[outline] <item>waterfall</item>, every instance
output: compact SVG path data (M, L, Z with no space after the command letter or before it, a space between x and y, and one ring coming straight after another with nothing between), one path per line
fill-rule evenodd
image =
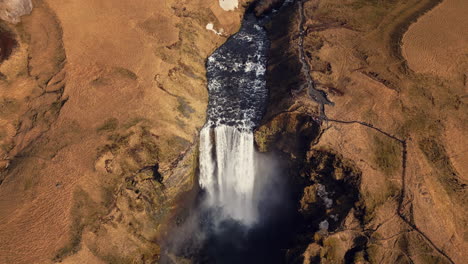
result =
M252 14L245 17L240 31L234 35L208 58L207 65L207 71L209 98L207 123L201 131L200 138L200 166L199 183L206 195L205 202L207 207L220 210L222 219L233 219L247 226L254 224L258 214L258 206L255 197L256 168L253 129L261 119L267 95L265 74L268 43L265 30L260 26L256 18Z
M281 263L285 258L285 249L289 248L291 238L296 236L296 217L300 216L297 212L295 195L290 195L286 169L280 157L270 154L255 152L254 132L262 119L267 102L268 93L265 76L269 46L267 34L264 27L279 10L274 9L267 15L255 17L255 4L260 2L255 1L247 9L240 30L209 56L206 61L208 97L207 120L199 135L199 163L198 180L200 191L192 207L185 208L180 216L172 233L168 235L168 242L161 259L160 263L171 263L185 260L195 263ZM286 0L284 6L291 2Z
M254 200L255 166L255 153L253 141L253 133L250 131L243 131L234 127L222 125L213 129L209 127L204 127L201 132L200 143L200 186L208 192L207 202L210 207L220 207L224 216L241 222L247 225L253 224L257 216Z

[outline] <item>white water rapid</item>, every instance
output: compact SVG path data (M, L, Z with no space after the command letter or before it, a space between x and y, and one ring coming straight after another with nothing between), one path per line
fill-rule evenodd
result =
M253 225L256 221L258 216L258 204L255 196L256 168L253 129L261 118L267 95L265 76L266 56L268 44L265 31L252 14L244 19L241 30L231 38L208 58L207 67L208 88L209 92L208 120L200 135L200 156L199 160L200 168L199 183L201 188L205 190L205 203L206 207L221 211L221 220L233 219L247 226Z

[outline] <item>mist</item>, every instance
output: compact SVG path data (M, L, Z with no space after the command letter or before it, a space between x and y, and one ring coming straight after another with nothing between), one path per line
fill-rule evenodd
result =
M205 190L201 189L194 205L187 214L184 221L173 230L165 242L163 256L160 263L183 263L182 259L189 260L193 263L284 263L286 251L291 234L295 233L295 222L298 216L290 189L286 167L278 156L272 153L259 153L255 151L255 176L253 201L256 218L254 222L245 222L228 216L223 208L214 206L212 202L206 201L210 199Z

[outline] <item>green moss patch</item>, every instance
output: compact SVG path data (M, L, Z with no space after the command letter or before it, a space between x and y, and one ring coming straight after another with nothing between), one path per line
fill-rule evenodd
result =
M379 168L382 171L388 176L392 175L397 172L402 165L401 159L401 155L402 151L400 143L393 139L381 137L382 136L374 136L373 138L374 142L373 146L375 146L374 149L373 158L375 163Z
M177 98L178 104L177 109L185 118L189 118L195 111L185 99L181 97L179 97Z
M463 190L467 186L459 182L457 173L451 162L447 152L442 144L434 138L427 138L418 142L420 148L424 154L426 158L436 170L440 173L438 178L448 193L458 192Z

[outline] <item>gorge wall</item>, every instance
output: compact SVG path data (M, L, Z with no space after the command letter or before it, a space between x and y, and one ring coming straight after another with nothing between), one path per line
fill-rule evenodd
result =
M339 1L299 1L297 8L283 14L267 28L272 42L267 78L270 95L269 106L262 125L257 129L255 137L260 150L276 152L289 158L289 175L296 183L296 203L302 223L295 239L291 239L285 259L285 263L463 263L467 258L460 250L467 247L464 228L467 219L460 209L466 201L466 184L462 171L453 168L464 151L460 150L450 155L444 148L450 146L449 139L441 135L453 133L459 129L452 125L467 117L461 111L465 110L463 71L456 73L457 77L450 78L413 72L401 59L399 45L406 27L440 2L427 1L416 4L393 1L366 3L354 1L344 4ZM321 98L325 93L331 104Z
M192 230L211 223L196 213L201 200L199 150L199 134L206 120L208 100L206 58L238 31L249 1L197 1L183 0L149 1L34 0L30 1L2 1L0 8L0 263L214 263L331 263L467 263L466 162L466 108L467 76L465 58L458 55L458 65L449 72L421 71L415 65L426 55L414 53L408 58L402 43L409 49L430 32L426 24L435 23L433 11L450 9L460 1L450 0L367 1L357 0L297 0L280 12L274 11L284 2L279 0L258 1L253 8L258 18L275 13L264 25L269 43L265 73L268 96L266 106L249 137L249 147L275 176L263 193L264 202L260 204L261 224L246 237L244 228L230 221L224 233L186 239ZM213 131L202 130L207 139L213 137Z

